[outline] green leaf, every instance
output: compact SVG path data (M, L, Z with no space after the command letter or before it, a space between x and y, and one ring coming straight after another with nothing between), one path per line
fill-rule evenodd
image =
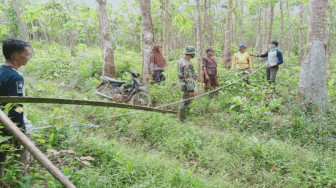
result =
M12 136L3 136L5 137L0 137L0 143L2 143L12 138Z

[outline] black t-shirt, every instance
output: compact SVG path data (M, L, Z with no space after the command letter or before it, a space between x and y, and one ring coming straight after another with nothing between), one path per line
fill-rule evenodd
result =
M2 65L1 67L0 65L0 96L24 96L25 94L24 83L24 79L22 75L15 69L11 66ZM19 110L15 110L19 107L23 108L23 105L18 105L11 108L8 114L9 118L24 132L25 132L24 116L24 113ZM1 131L3 135L9 135L8 131L4 129L0 130ZM0 105L3 110L6 104L1 103Z

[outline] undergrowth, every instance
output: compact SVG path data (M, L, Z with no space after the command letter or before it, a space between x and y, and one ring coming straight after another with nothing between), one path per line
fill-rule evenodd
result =
M28 116L36 128L53 125L52 128L35 130L31 138L38 147L49 156L56 165L79 187L332 187L336 187L335 154L336 134L334 127L336 122L335 103L336 88L335 90L336 76L329 76L329 102L330 112L326 114L314 114L305 112L295 103L300 67L296 65L296 56L287 58L287 66L280 69L275 91L265 82L265 74L263 70L250 77L251 85L239 82L221 90L217 96L207 96L196 99L191 108L191 113L186 123L180 123L175 115L165 115L149 112L142 112L111 119L110 116L126 113L131 110L84 106L28 104ZM97 100L94 89L100 80L102 65L102 54L98 48L90 48L84 45L77 46L75 58L70 56L69 49L54 45L34 44L35 56L22 71L26 79L27 95L37 97L55 97ZM8 172L13 174L14 179L4 179L10 185L40 187L38 186L60 187L59 183L42 167L34 159L26 177L16 172L21 166L17 164L8 167ZM167 81L161 85L149 85L155 106L178 101L180 96L177 83L176 62L170 61L166 73ZM116 48L115 59L118 79L132 82L125 70L135 70L141 73L141 53L120 50ZM238 74L230 70L219 69L220 85L231 83L240 78ZM95 159L87 161L80 159L88 156ZM166 108L177 110L178 106L174 105ZM256 69L259 61L253 59Z

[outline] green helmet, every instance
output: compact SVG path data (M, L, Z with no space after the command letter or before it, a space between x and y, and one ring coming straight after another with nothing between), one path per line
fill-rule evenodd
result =
M184 54L188 55L193 54L195 55L197 52L196 48L192 46L187 46L184 52Z

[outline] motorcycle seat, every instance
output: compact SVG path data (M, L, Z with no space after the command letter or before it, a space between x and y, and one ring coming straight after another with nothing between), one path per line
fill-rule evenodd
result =
M109 81L113 83L120 84L124 84L125 82L126 81L122 81L116 80L112 78L106 76L102 76L103 79Z

